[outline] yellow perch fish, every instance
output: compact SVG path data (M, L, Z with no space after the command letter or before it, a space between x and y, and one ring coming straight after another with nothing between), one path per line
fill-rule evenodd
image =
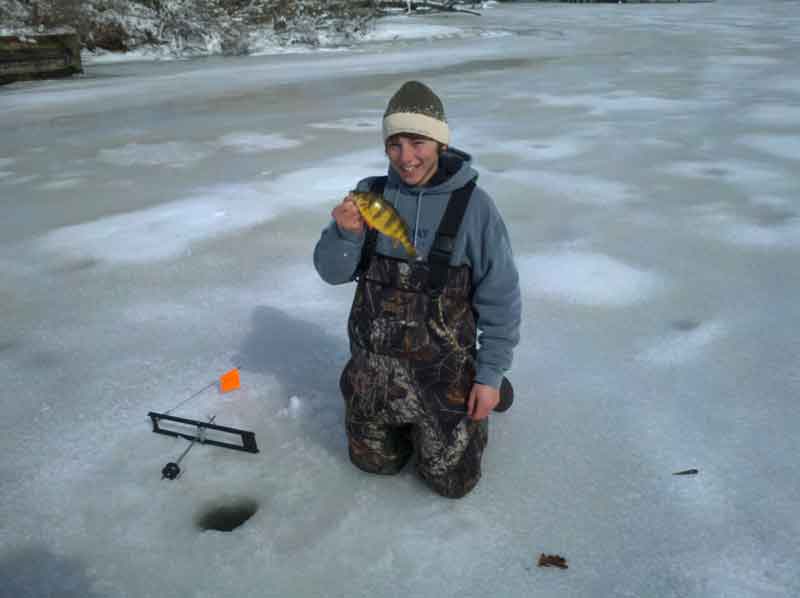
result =
M416 257L417 253L410 241L407 225L391 204L386 201L382 196L372 192L364 192L352 191L351 195L361 215L367 224L381 233L393 239L395 244L399 242L411 257Z

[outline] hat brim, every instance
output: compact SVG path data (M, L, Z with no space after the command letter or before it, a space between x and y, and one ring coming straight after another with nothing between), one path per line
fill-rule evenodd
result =
M403 113L399 112L385 116L383 120L383 139L385 143L388 138L394 135L402 133L407 133L425 136L446 145L449 144L450 136L449 128L447 123L427 115L416 113Z

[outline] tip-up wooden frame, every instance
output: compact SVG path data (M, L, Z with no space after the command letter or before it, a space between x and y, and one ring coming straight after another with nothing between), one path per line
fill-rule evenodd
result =
M191 419L177 417L155 412L149 412L148 416L152 420L153 432L176 437L180 437L203 444L212 445L252 453L259 453L254 432L239 429ZM207 437L206 431L211 431L238 436L241 440L241 444L211 439ZM196 428L196 434L163 428L159 424L163 422L167 422Z

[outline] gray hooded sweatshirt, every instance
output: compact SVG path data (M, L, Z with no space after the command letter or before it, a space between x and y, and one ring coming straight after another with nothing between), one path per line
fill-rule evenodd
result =
M472 302L477 318L479 333L476 382L498 388L504 372L511 366L513 350L518 342L521 317L521 301L518 276L506 227L494 203L485 191L477 186L473 192L462 222L451 258L450 266L469 265L472 272L473 297ZM390 166L383 198L391 203L408 225L410 238L418 253L418 259L426 259L452 192L478 177L478 173L470 166L471 156L450 146L440 158L437 172L426 187L407 187ZM314 252L314 264L321 278L332 285L354 281L365 235L341 230L333 220L324 230ZM382 255L404 259L408 257L402 246L394 247L391 239L379 234L375 251ZM360 181L356 190L369 191L373 177Z

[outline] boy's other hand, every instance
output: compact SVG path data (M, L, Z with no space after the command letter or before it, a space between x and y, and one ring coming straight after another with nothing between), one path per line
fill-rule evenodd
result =
M475 383L472 387L467 404L467 413L472 420L481 420L487 417L499 403L500 399L499 390L489 386Z

